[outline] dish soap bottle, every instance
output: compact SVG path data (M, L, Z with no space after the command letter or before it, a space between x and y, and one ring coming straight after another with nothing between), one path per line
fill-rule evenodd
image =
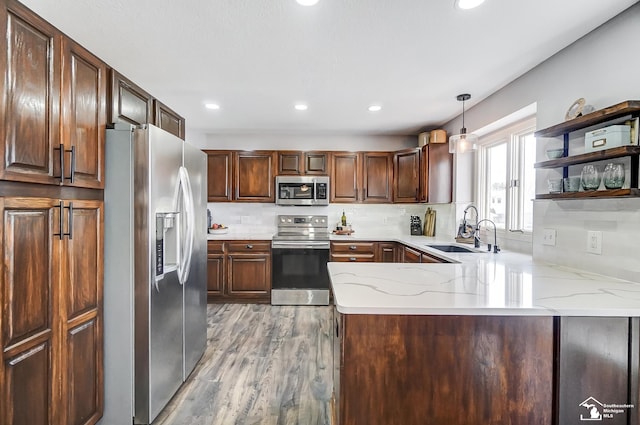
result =
M343 227L343 229L345 229L347 225L347 219L344 210L343 210L341 218L341 223Z

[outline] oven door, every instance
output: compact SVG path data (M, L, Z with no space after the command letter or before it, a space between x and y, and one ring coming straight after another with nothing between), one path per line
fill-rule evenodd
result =
M327 263L329 259L329 250L328 246L320 248L300 246L279 247L274 243L272 250L272 281L271 304L276 305L329 305L329 279L327 269Z

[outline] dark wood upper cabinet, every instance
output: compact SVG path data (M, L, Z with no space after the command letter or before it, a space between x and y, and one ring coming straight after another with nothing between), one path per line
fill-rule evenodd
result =
M362 193L361 202L380 203L388 203L392 201L392 181L393 166L392 161L393 157L391 152L364 152L362 155Z
M109 116L108 123L126 122L135 125L139 125L153 122L153 97L133 82L112 68L110 71L111 77L110 86L111 92L110 101Z
M231 201L233 192L232 183L232 171L233 151L204 151L207 155L208 177L207 189L209 202L220 202Z
M106 123L107 67L102 61L78 44L68 38L64 38L63 49L62 93L62 142L65 148L64 157L63 181L65 185L92 188L104 188L104 151Z
M448 147L448 143L430 144L421 147L420 173L420 201L431 203L448 203L452 202L453 179L453 154L449 153Z
M243 151L235 153L234 166L234 183L235 193L234 199L240 201L265 202L275 202L275 193L274 195L276 153L273 151Z
M154 98L153 102L154 116L154 124L158 127L163 129L168 132L177 136L184 140L185 138L185 119L158 100Z
M91 188L103 188L104 158L104 144L106 120L107 67L103 62L17 2L8 0L0 10L0 22L3 32L0 65L3 75L0 79L0 113L4 120L0 130L1 145L0 178L7 180Z
M322 152L282 151L278 151L278 175L329 175L329 152Z
M300 175L304 173L302 158L302 152L298 151L278 151L278 175Z
M304 152L304 173L308 175L329 175L329 152Z
M60 179L55 175L60 173L59 164L60 125L59 115L61 55L62 34L49 24L15 1L9 0L0 5L0 26L2 33L0 41L0 116L2 120L0 127L0 179L59 185Z
M331 157L331 202L353 203L358 202L384 203L391 202L392 192L391 187L392 169L392 153L388 152L332 152Z
M394 157L394 189L393 202L399 202L410 203L419 201L419 182L420 160L420 148L412 148L406 150L395 152Z
M361 158L360 154L356 152L334 152L331 156L332 159L330 193L331 191L330 202L336 202L349 203L358 202L359 198L359 184L361 180L361 167L360 169Z

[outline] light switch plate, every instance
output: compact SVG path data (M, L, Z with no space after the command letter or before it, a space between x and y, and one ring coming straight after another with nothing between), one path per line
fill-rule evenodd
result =
M554 246L556 245L556 230L554 229L550 229L546 228L544 229L543 238L543 245Z
M587 238L587 252L599 255L603 254L602 253L602 231L588 231Z

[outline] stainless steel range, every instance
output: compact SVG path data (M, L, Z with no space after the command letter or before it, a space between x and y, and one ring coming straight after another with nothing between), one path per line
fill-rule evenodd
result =
M293 215L278 215L278 232L272 239L272 283L271 304L276 305L329 305L329 279L327 269L330 245L327 216Z

